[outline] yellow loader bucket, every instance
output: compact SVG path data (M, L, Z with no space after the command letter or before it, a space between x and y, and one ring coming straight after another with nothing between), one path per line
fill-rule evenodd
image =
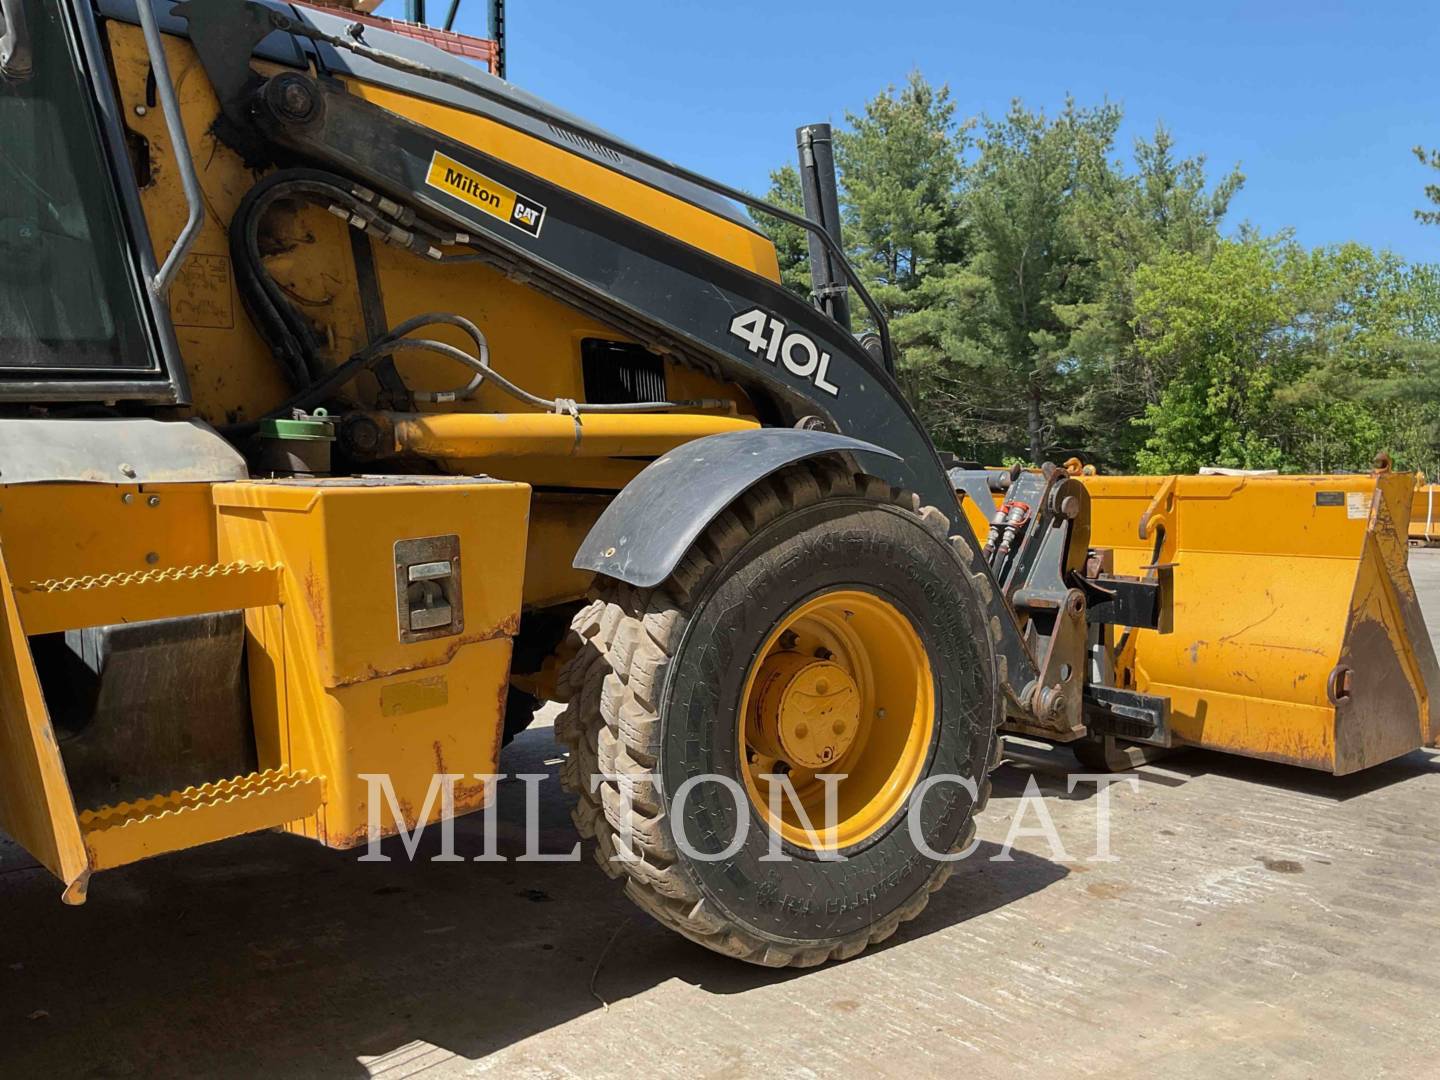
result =
M1409 533L1409 541L1416 546L1427 546L1440 543L1440 485L1434 484L1417 485L1412 496Z
M1345 774L1394 758L1440 739L1436 696L1440 675L1406 564L1413 478L1406 473L1367 476L1279 477L1196 476L1083 478L1092 500L1091 546L1113 549L1117 573L1141 575L1153 563L1174 563L1173 633L1139 630L1117 637L1117 680L1123 686L1170 697L1172 734L1177 745L1191 745Z

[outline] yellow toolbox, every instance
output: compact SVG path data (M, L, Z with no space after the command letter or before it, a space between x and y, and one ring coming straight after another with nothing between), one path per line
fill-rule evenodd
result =
M452 775L455 813L476 809L484 804L485 784L476 775L496 772L507 689L512 638L518 629L530 499L529 485L463 477L364 477L236 482L215 487L219 547L223 558L283 565L285 569L282 604L248 611L250 689L260 765L325 777L325 799L315 814L289 826L334 848L365 843L373 818L387 834L441 817L444 786L435 776Z

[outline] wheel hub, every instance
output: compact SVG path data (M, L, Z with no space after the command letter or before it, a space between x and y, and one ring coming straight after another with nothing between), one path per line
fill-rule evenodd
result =
M764 754L807 769L821 769L834 764L851 747L859 730L860 696L855 680L844 668L830 660L806 656L796 652L776 652L766 659L758 675L753 743Z
M842 850L870 837L895 819L924 770L937 718L928 650L909 618L884 596L854 588L829 590L810 597L781 617L761 646L747 676L737 723L741 770L751 803L769 826L795 847L811 850ZM815 831L833 818L836 826L822 836Z

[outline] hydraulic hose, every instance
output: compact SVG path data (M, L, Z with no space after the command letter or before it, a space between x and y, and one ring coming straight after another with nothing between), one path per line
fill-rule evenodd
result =
M696 399L673 402L657 401L630 403L586 403L563 398L545 398L525 390L489 366L489 346L484 334L474 322L454 313L432 312L407 319L339 366L257 420L222 428L220 432L233 440L253 434L264 420L283 418L322 403L364 371L400 351L425 351L448 357L472 371L474 376L461 390L434 395L433 400L456 400L443 396L448 393L463 397L471 396L485 382L524 403L546 411L578 416L587 413L659 412L680 409L734 409L729 399ZM478 357L440 340L406 336L420 328L444 324L460 328L475 343Z

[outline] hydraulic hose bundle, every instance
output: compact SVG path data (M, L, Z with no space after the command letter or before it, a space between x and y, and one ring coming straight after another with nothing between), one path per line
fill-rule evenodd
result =
M442 249L467 243L467 234L439 230L420 219L414 210L322 169L282 169L261 180L243 198L231 222L230 245L237 271L237 285L245 305L297 393L258 420L224 429L231 438L253 435L262 420L284 418L327 401L359 375L402 352L427 352L444 356L469 369L471 376L466 383L447 391L408 391L414 400L433 404L471 399L485 381L526 406L577 416L584 413L658 412L680 408L699 409L733 408L727 400L650 401L612 404L586 403L564 398L550 399L527 391L491 368L489 343L475 322L455 313L433 312L415 316L391 329L331 371L325 371L314 330L265 268L260 247L260 226L265 213L283 198L319 203L354 227L421 257L444 263L478 262L484 256L471 252L448 255ZM474 354L436 339L408 336L421 328L446 324L462 330L476 346Z

